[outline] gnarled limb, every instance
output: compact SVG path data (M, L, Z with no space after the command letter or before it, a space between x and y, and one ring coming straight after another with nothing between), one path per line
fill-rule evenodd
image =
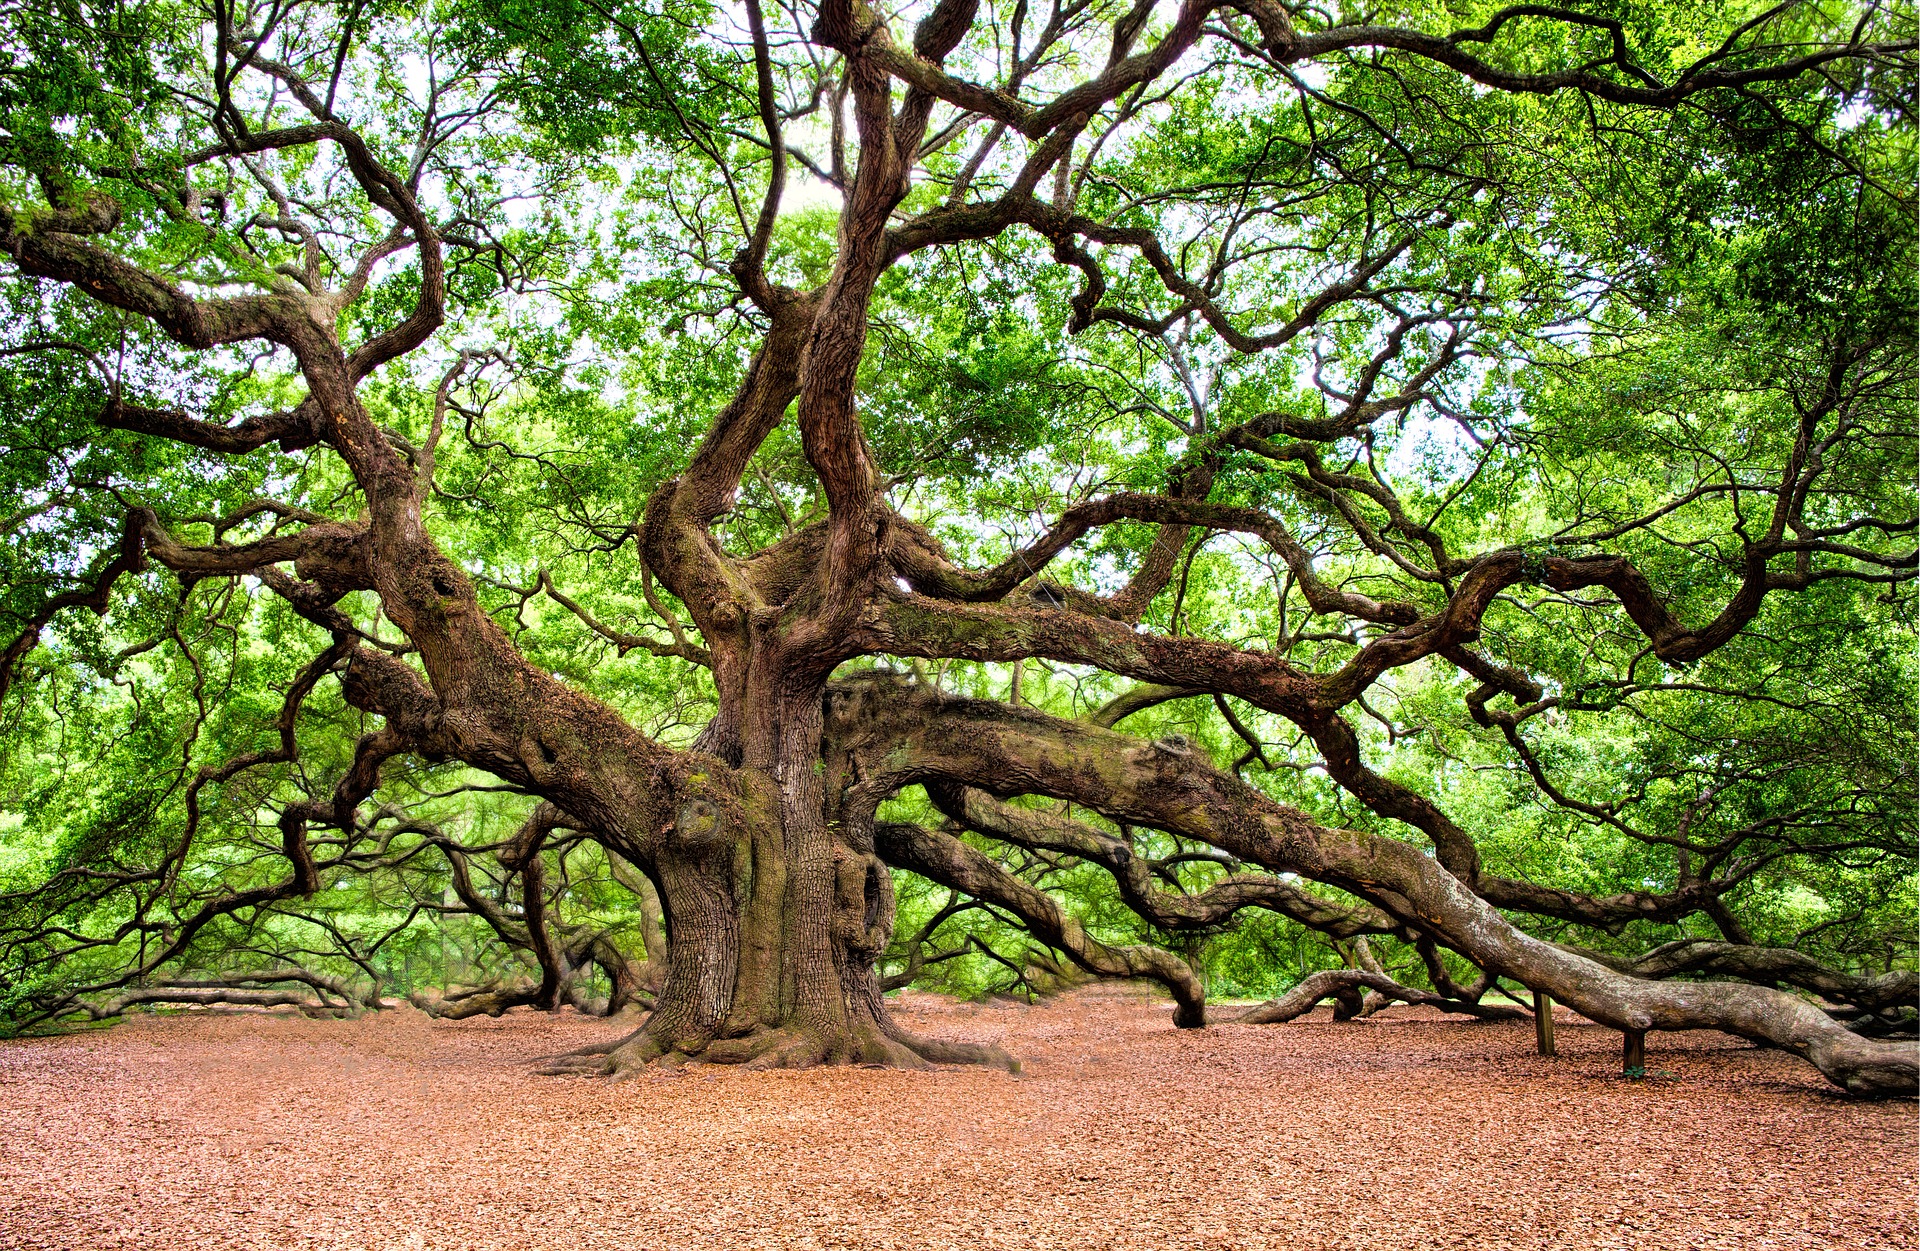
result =
M1023 710L949 697L925 688L873 680L857 700L842 701L833 728L836 738L862 766L866 786L939 779L961 782L1004 797L1028 792L1059 796L1116 820L1136 822L1210 844L1277 872L1292 872L1347 890L1467 956L1488 972L1549 993L1593 1020L1626 1031L1715 1028L1776 1046L1804 1057L1835 1083L1858 1094L1911 1095L1920 1076L1920 1046L1865 1041L1801 998L1768 988L1724 982L1654 982L1626 975L1521 932L1444 868L1409 844L1362 832L1325 828L1306 814L1278 804L1190 752Z
M1383 972L1351 968L1314 972L1280 998L1261 1004L1227 1019L1232 1024L1279 1024L1307 1014L1329 997L1340 1001L1335 1019L1347 1019L1359 1014L1358 990L1365 987L1389 1000L1434 1007L1448 1013L1472 1016L1482 1020L1509 1020L1530 1019L1530 1014L1518 1007L1482 1004L1475 1000L1457 998L1406 986Z
M1632 960L1584 952L1602 963L1639 977L1658 979L1694 974L1733 978L1765 984L1784 984L1819 995L1828 1002L1851 1005L1867 1012L1913 1006L1920 995L1920 975L1913 970L1895 970L1875 976L1861 976L1832 968L1797 950L1700 939L1684 939L1664 944Z
M1056 813L1008 805L975 788L929 781L925 790L943 814L966 828L1015 845L1071 854L1096 863L1112 874L1123 900L1138 914L1156 926L1170 930L1202 929L1222 925L1243 908L1261 907L1340 939L1372 934L1406 934L1404 925L1373 908L1343 906L1323 899L1290 882L1264 875L1233 872L1197 894L1174 893L1154 886L1152 866L1135 852L1128 840Z
M203 987L151 986L124 991L105 1001L85 1005L90 1018L97 1021L119 1016L134 1006L169 1004L188 1006L232 1005L254 1007L298 1007L309 1015L351 1016L355 1010L353 1003L336 1004L301 991L249 989L237 985L229 987Z
M1409 62L1513 93L1571 92L1641 108L1907 56L1857 29L1806 49L1752 45L1750 23L1675 79L1640 65L1624 23L1525 4L1451 35L1348 23L1258 0L1185 0L1157 30L1147 3L1114 17L1104 68L1041 99L1110 19L1079 7L1056 8L1033 45L968 36L987 15L971 0L939 0L905 49L880 13L852 0L825 0L818 15L812 108L827 103L843 209L824 286L800 293L773 282L787 151L781 43L749 4L754 89L734 126L666 97L654 114L715 163L739 229L731 266L732 225L698 242L709 277L738 284L742 324L765 332L738 388L679 478L654 488L638 531L643 591L656 576L692 614L704 652L675 633L674 655L711 660L719 712L691 752L666 746L517 647L479 605L472 576L427 529L434 449L461 362L440 376L425 451L378 424L359 390L373 370L424 345L444 319L447 294L437 208L460 191L423 182L445 133L435 83L408 165L343 121L275 22L241 37L223 9L213 20L214 84L170 83L184 104L146 151L167 170L55 170L15 145L0 154L45 191L45 210L0 209L0 246L21 274L53 277L195 349L254 340L291 351L308 395L289 410L222 426L118 401L101 420L224 456L272 444L339 456L366 508L351 526L285 510L310 529L243 544L184 545L142 519L140 550L190 579L255 575L350 653L343 685L352 708L382 717L333 799L287 804L280 834L291 876L235 903L274 902L363 863L306 830L331 827L352 844L381 762L403 752L478 768L564 812L654 887L670 932L656 1012L638 1037L605 1050L616 1068L697 1058L770 1065L861 1060L909 1065L963 1052L911 1039L890 1023L873 966L893 930L888 850L994 898L1090 967L1159 975L1198 1023L1197 984L1167 953L1097 944L1054 901L944 833L872 824L879 799L920 783L963 825L1006 841L1100 863L1144 917L1191 931L1257 902L1339 936L1378 933L1450 945L1495 975L1520 977L1629 1032L1707 1022L1798 1049L1840 1082L1879 1091L1912 1077L1910 1052L1863 1049L1763 988L1650 982L1534 941L1502 920L1488 901L1602 925L1724 907L1694 884L1594 901L1485 875L1461 822L1385 773L1341 715L1395 671L1443 657L1483 684L1467 707L1491 722L1494 692L1541 706L1545 684L1469 650L1516 587L1543 587L1577 610L1621 605L1660 662L1698 659L1747 630L1768 594L1834 579L1905 584L1914 561L1890 546L1912 523L1853 509L1859 479L1821 496L1814 485L1869 375L1900 375L1906 349L1839 332L1821 385L1789 390L1800 421L1783 469L1756 488L1744 466L1726 467L1735 541L1704 555L1739 583L1709 625L1689 628L1626 554L1533 544L1455 555L1448 542L1507 530L1439 524L1472 475L1425 520L1398 495L1374 455L1388 418L1426 407L1482 443L1481 423L1447 395L1471 359L1589 316L1568 299L1518 319L1455 261L1502 253L1450 242L1541 206L1477 165L1416 154L1383 128L1379 163L1351 173L1343 134L1323 143L1321 109L1365 110L1302 82L1307 58L1406 91ZM1326 414L1271 411L1217 430L1199 399L1164 494L1083 498L1080 482L1039 506L1059 518L1034 545L985 571L958 568L922 524L880 499L885 475L861 417L868 327L884 270L903 255L1032 230L1082 284L1055 307L1068 328L1160 337L1185 326L1224 354L1306 351ZM943 659L1057 658L1175 691L1241 699L1310 733L1337 786L1432 839L1439 863L1395 840L1327 828L1215 771L1181 739L1145 745L1102 730L1161 696L1120 700L1086 726L887 691L846 744L822 742L862 716L826 680L843 660L882 652ZM1299 109L1245 154L1223 154L1218 185L1109 186L1105 161L1177 88L1172 68L1204 39L1298 97ZM1279 578L1273 651L1140 630L1195 527L1259 537ZM730 553L715 536L749 463L796 400L800 445L828 515L759 553ZM479 916L539 956L540 986L500 985L469 998L494 1008L523 993L550 1003L605 937L547 922L538 846L553 812L543 807L508 856L525 895L519 917L467 884ZM1188 898L1158 888L1122 838L1000 802L1032 793L1214 846L1232 876ZM1096 526L1148 522L1160 531L1119 593L1099 594L1033 576ZM377 268L405 252L419 279L401 320L352 347L338 342ZM1518 72L1501 51L1522 17L1608 46L1577 69ZM345 163L345 209L303 204L275 179L273 157L319 144ZM147 270L150 240L95 183L156 194L180 233L214 232ZM912 201L914 170L978 119L996 124L942 197ZM258 210L223 240L203 210L215 160L253 179ZM756 112L771 165L755 219L728 158L737 142L757 162ZM1333 884L1367 901L1343 910L1241 863ZM406 642L375 644L354 620L364 590ZM656 86L669 88L641 31L606 13ZM630 641L542 579L540 587L616 647ZM321 238L360 239L360 259L329 273ZM1256 382L1252 406L1292 405L1285 385ZM209 258L236 241L253 269L228 273ZM1632 498L1625 537L1667 515ZM1610 543L1583 505L1564 533ZM1771 517L1751 527L1740 492L1770 498ZM245 70L272 94L260 112L238 84ZM1466 992L1423 945L1437 990ZM1206 219L1180 243L1150 222ZM594 543L618 550L618 523L593 524ZM1291 598L1331 628L1284 620ZM1217 482L1260 507L1211 500ZM1008 134L1034 142L988 163ZM1232 280L1242 262L1274 277Z
M1025 883L955 837L919 826L883 821L875 826L876 849L888 863L914 871L930 880L1002 908L1017 916L1037 938L1065 953L1087 971L1106 977L1144 978L1158 982L1172 992L1177 1004L1173 1022L1181 1028L1197 1028L1205 1024L1205 991L1194 971L1173 954L1146 946L1113 946L1097 941L1048 894Z

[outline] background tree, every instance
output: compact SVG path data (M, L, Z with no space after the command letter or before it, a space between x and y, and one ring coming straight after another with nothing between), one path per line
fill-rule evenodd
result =
M1369 15L1269 3L851 6L278 4L24 7L7 32L0 246L11 260L5 390L7 849L0 992L23 1027L155 1001L288 1001L352 1011L400 981L440 1012L648 1004L644 1024L584 1064L1012 1061L993 1049L910 1036L885 1009L888 982L995 962L1025 983L1080 971L1162 982L1184 1027L1204 1023L1206 986L1279 932L1323 934L1346 965L1265 1014L1361 990L1489 1015L1502 978L1624 1031L1714 1027L1797 1052L1851 1091L1911 1093L1915 1046L1869 1039L1912 1020L1913 14L1907 6L1408 6Z

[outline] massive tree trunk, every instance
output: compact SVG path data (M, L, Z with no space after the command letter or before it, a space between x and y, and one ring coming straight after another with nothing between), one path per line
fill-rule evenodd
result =
M834 56L835 178L843 195L832 274L814 291L780 287L766 267L786 174L782 103L759 5L747 5L768 171L764 201L728 271L764 334L742 380L680 476L654 489L640 521L603 550L636 553L648 600L676 637L653 650L709 667L718 710L691 750L660 743L519 650L427 527L437 445L466 352L442 379L423 447L380 427L357 391L374 370L425 345L444 320L447 264L417 168L392 170L296 69L265 58L267 35L224 51L311 115L312 125L250 129L223 117L202 162L329 145L392 231L329 289L316 244L302 278L227 297L142 269L110 245L123 211L106 191L72 194L47 179L47 211L0 208L0 245L22 274L54 279L151 323L187 349L263 344L292 353L308 390L295 409L227 425L122 402L118 381L99 423L223 455L327 446L344 462L366 505L351 523L286 505L268 536L249 543L182 544L147 507L129 508L122 548L98 567L95 588L52 597L0 654L0 685L61 608L105 605L114 580L153 559L188 579L254 576L331 640L288 691L277 746L205 771L192 787L297 758L300 702L336 668L349 704L379 718L330 796L283 807L285 881L217 897L141 958L140 977L181 954L211 919L314 893L322 884L309 824L355 839L384 762L404 754L482 769L541 801L502 863L523 874L523 917L486 916L540 953L542 981L509 996L552 1006L566 976L542 917L538 840L558 824L585 831L655 884L667 931L665 982L643 1027L590 1059L617 1072L692 1059L753 1064L1013 1062L998 1049L914 1038L891 1021L874 968L895 923L890 866L904 867L1004 910L1090 973L1154 978L1174 994L1177 1025L1204 1024L1204 987L1172 952L1101 942L1053 899L955 835L955 829L1079 858L1112 874L1121 899L1159 926L1196 930L1261 905L1334 935L1385 934L1450 949L1626 1032L1714 1027L1795 1051L1847 1090L1911 1094L1916 1048L1861 1040L1809 1001L1765 986L1649 980L1698 969L1773 978L1884 1002L1911 981L1871 987L1741 948L1618 970L1529 936L1499 906L1596 926L1724 913L1729 881L1686 872L1676 889L1591 898L1485 874L1471 836L1433 801L1370 769L1348 717L1379 678L1415 664L1447 662L1482 685L1466 702L1481 726L1501 726L1548 793L1515 728L1549 706L1541 683L1474 651L1493 603L1516 590L1606 593L1660 662L1692 664L1740 634L1769 597L1842 576L1891 585L1912 580L1914 555L1860 546L1859 534L1905 535L1912 521L1862 515L1820 531L1809 519L1855 505L1815 484L1870 381L1911 374L1910 355L1840 342L1772 484L1772 519L1738 538L1737 587L1711 622L1689 629L1629 558L1598 549L1681 505L1582 539L1587 555L1536 545L1459 551L1387 483L1328 468L1385 418L1426 403L1453 419L1435 379L1511 344L1472 340L1489 313L1451 279L1420 295L1434 310L1379 321L1380 349L1316 417L1277 409L1226 427L1198 408L1164 492L1077 499L1034 541L989 570L960 567L923 526L894 512L857 408L871 297L888 266L912 253L1034 230L1085 285L1069 299L1071 332L1105 321L1163 345L1181 320L1247 356L1286 346L1334 311L1406 304L1396 264L1449 238L1457 208L1482 195L1477 175L1352 244L1319 243L1289 319L1260 332L1226 277L1236 220L1216 247L1174 246L1156 230L1075 210L1075 152L1200 42L1239 12L1261 31L1255 63L1279 68L1390 47L1503 91L1578 92L1625 107L1670 109L1695 93L1791 78L1781 66L1719 67L1727 49L1668 84L1636 68L1637 87L1594 73L1519 75L1466 54L1500 25L1447 37L1366 24L1299 32L1279 5L1189 3L1150 36L1140 9L1113 27L1107 69L1031 108L1027 71L1060 55L1043 47L991 89L941 69L981 15L973 0L940 0L904 48L868 6L823 0L809 38ZM1127 712L1188 693L1209 695L1244 739L1228 696L1289 722L1317 746L1328 775L1376 816L1419 831L1434 849L1324 824L1222 772L1181 738L1144 742L1112 729ZM1142 625L1196 530L1256 537L1285 569L1275 647L1228 644ZM1021 663L1038 656L1152 686L1088 723L947 696L884 673L834 684L843 662L877 656ZM716 532L752 459L790 410L825 517L758 553L728 552ZM1284 476L1344 523L1373 566L1329 583L1326 563L1279 514L1209 499L1239 456ZM1124 835L1003 801L1037 795L1217 849L1235 871L1196 896L1159 891ZM1159 527L1126 586L1102 596L1043 576L1051 561L1092 530L1124 521ZM404 319L348 351L337 336L375 268L401 248L418 254L419 299ZM990 135L944 194L903 213L917 163L990 117ZM1342 660L1318 673L1294 654L1285 621L1290 595L1336 625ZM881 802L918 785L954 825L939 830L877 821ZM1095 248L1161 284L1136 310ZM371 592L402 648L339 606L353 592ZM968 182L1009 135L991 178L991 198L970 200ZM1364 902L1345 909L1281 876L1329 884ZM935 107L958 111L925 151ZM1832 49L1796 62L1795 75L1843 55ZM542 570L541 590L579 613ZM422 135L419 163L448 136ZM268 188L281 214L305 208ZM655 603L653 578L682 606Z
M644 865L662 900L669 945L668 973L652 1014L638 1031L612 1045L602 1067L618 1074L651 1063L673 1066L690 1059L764 1067L859 1063L922 1068L929 1062L975 1062L1017 1069L1015 1060L997 1048L916 1037L893 1022L883 1000L875 965L893 933L894 901L890 870L874 848L870 825L839 821L822 766L822 689L768 678L750 663L744 689L753 709L725 720L747 727L739 766L712 763L732 774L739 800L726 808L696 797L681 805Z

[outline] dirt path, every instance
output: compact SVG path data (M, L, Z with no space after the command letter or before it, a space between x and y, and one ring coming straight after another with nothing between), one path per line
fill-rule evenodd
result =
M916 1029L1002 1043L1028 1062L1027 1078L953 1069L924 1075L860 1069L765 1075L717 1069L622 1084L529 1076L526 1058L606 1036L604 1022L518 1012L498 1021L430 1023L416 1013L345 1024L238 1015L140 1020L103 1034L0 1044L0 1248L684 1248L1446 1248L1914 1248L1916 1117L1913 1104L1858 1105L1832 1095L1804 1064L1711 1035L1651 1036L1649 1082L1619 1080L1617 1034L1563 1024L1557 1062L1533 1057L1530 1026L1443 1023L1425 1010L1398 1009L1370 1021L1172 1031L1165 1005L1101 989L1033 1008L960 1005L918 996L904 1014Z

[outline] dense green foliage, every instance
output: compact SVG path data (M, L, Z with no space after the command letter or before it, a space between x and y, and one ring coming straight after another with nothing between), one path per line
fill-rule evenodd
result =
M1237 353L1192 302L1173 298L1139 248L1089 245L1084 264L1034 230L914 251L879 280L858 399L894 508L931 528L959 565L992 566L1074 504L1123 489L1156 493L1213 457L1211 500L1282 518L1330 585L1441 608L1454 586L1410 570L1430 550L1628 557L1678 619L1708 622L1736 595L1809 411L1844 409L1794 523L1822 533L1806 585L1769 594L1744 630L1696 662L1662 662L1604 592L1514 585L1487 609L1478 651L1539 684L1549 705L1503 726L1471 675L1437 655L1382 674L1350 713L1370 769L1432 800L1473 837L1489 873L1598 899L1720 881L1706 905L1600 925L1512 910L1522 928L1626 959L1682 936L1793 948L1853 973L1913 966L1915 916L1914 241L1912 84L1892 58L1854 60L1652 111L1591 96L1490 91L1447 66L1384 48L1346 50L1280 75L1215 38L1186 56L1172 83L1124 95L1074 152L1073 210L1116 229L1152 228L1217 306L1262 329L1283 325L1333 279L1397 247L1375 288L1271 351ZM701 4L375 3L236 13L166 0L16 6L0 38L0 202L17 225L106 191L121 205L117 253L199 292L273 290L311 275L338 288L387 241L337 325L349 345L404 320L421 273L327 145L237 155L230 116L264 130L302 119L221 45L250 38L324 88L379 158L411 173L448 246L448 322L427 346L374 372L360 394L396 443L416 453L442 420L427 525L527 657L668 745L688 747L715 710L712 682L681 645L685 616L634 560L629 530L732 397L761 329L727 269L748 238L767 175L751 49L739 14ZM456 888L455 865L518 917L522 888L494 856L532 801L460 762L395 761L352 839L315 836L321 890L188 923L219 901L284 878L279 812L329 794L373 721L315 676L293 726L298 758L222 766L277 747L284 699L329 639L256 576L184 576L154 563L46 624L0 701L0 1017L30 1027L115 991L130 968L149 981L301 966L365 993L403 994L539 973ZM0 645L36 623L53 597L92 590L135 508L151 508L184 543L246 542L363 508L355 481L323 447L219 455L99 421L120 400L228 424L300 401L289 353L253 343L195 352L66 285L8 270L0 300ZM1331 673L1382 631L1309 610L1292 571L1256 536L1198 529L1141 628L1218 640ZM1110 874L1083 860L966 837L1057 897L1103 942L1158 944L1197 963L1217 996L1267 996L1357 956L1351 945L1256 908L1215 927L1168 933L1125 906ZM1204 694L1157 704L1124 725L1147 739L1175 735L1325 823L1425 842L1333 781L1307 735L1274 713ZM799 13L771 13L795 167L766 262L774 281L814 287L835 264L835 72ZM898 871L893 974L923 945L919 984L966 994L1052 988L1066 969L1011 915ZM946 689L1084 718L1135 684L1085 664L877 658L848 664L911 670ZM716 534L739 554L772 545L826 513L792 422L766 438ZM549 844L547 886L556 916L644 958L642 906L609 853L584 836ZM1669 82L1761 7L1606 0L1640 65ZM1756 47L1912 38L1912 7L1801 4L1754 27ZM1220 437L1276 411L1327 422L1374 386L1413 399L1291 461ZM1608 56L1605 29L1521 16L1483 47L1492 64L1545 74ZM1128 521L1094 530L1047 569L1060 583L1111 594L1141 567L1160 527ZM1084 5L1028 85L1037 95L1099 71L1119 5ZM988 125L941 116L901 215L941 205ZM1170 890L1198 893L1238 866L1220 854L1144 828L1130 833ZM991 82L1022 19L995 13L948 60ZM1383 555L1377 500L1317 485L1307 467L1386 490L1421 526ZM1493 5L1405 2L1393 22L1440 33L1486 22ZM1026 156L1012 142L965 175L979 187L1008 183ZM1382 939L1373 952L1407 982L1428 977L1413 947ZM366 591L341 602L369 637L398 645ZM938 824L933 807L909 791L882 814Z

